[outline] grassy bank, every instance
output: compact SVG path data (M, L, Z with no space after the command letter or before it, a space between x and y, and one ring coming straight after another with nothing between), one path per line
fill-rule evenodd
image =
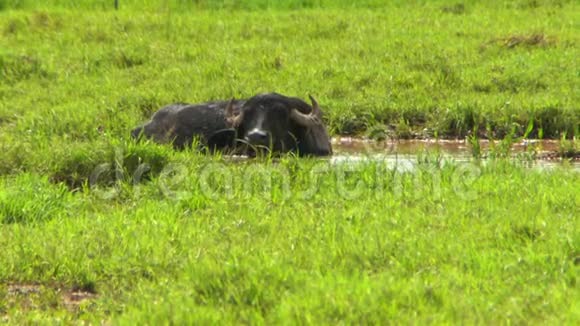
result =
M77 321L121 323L329 323L526 323L577 324L580 320L578 273L580 261L580 174L572 169L536 170L501 158L509 155L510 137L570 138L580 135L577 5L571 1L460 2L407 2L359 1L354 7L345 1L229 1L164 2L120 0L120 11L111 10L112 2L51 0L43 2L0 0L0 320L11 323ZM486 163L443 164L437 155L422 156L413 171L387 170L379 161L344 166L330 161L284 157L274 162L264 159L241 162L129 140L129 131L165 104L178 101L193 102L249 96L269 90L305 98L311 93L321 102L331 134L402 138L416 137L469 138L475 157L482 156L477 139L506 137ZM562 151L575 152L578 141L561 142Z
M558 323L573 324L579 321L577 279L580 239L578 214L580 173L560 169L552 172L533 170L502 161L483 166L443 164L427 159L412 172L384 170L377 162L351 166L330 165L324 161L285 158L280 163L258 162L235 164L194 154L175 160L149 182L133 184L131 176L140 175L123 162L117 186L105 187L95 179L93 190L70 193L67 188L32 173L3 179L0 188L0 281L0 312L12 323L37 320L78 320L122 322L197 322L333 323L343 321L356 323L409 322ZM73 301L73 293L86 300Z

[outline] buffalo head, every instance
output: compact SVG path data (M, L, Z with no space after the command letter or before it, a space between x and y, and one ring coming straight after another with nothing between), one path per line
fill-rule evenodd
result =
M275 93L255 96L246 101L236 114L234 110L234 99L230 101L226 107L225 113L226 123L237 131L237 138L242 142L248 144L252 151L264 149L276 152L282 152L297 151L301 154L308 155L330 155L332 151L327 133L322 121L322 113L316 100L310 95L312 106L297 98L288 97Z

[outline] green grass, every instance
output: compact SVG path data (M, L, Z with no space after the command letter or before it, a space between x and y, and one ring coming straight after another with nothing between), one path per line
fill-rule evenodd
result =
M506 160L511 142L521 136L561 139L560 152L574 156L580 131L577 5L571 1L458 2L348 1L120 1L120 11L111 9L113 1L0 1L0 321L16 324L90 321L115 324L200 323L324 324L351 323L579 324L580 320L578 277L580 258L580 172L565 167L544 171ZM146 142L136 144L129 139L129 131L163 105L176 101L196 102L249 96L270 90L304 98L311 93L321 102L331 133L400 138L417 137L462 138L469 134L473 145L481 138L502 139L488 162L450 163L433 154L421 156L414 171L385 170L379 161L347 165L289 156L238 162ZM474 157L483 154L474 146Z
M0 196L0 245L3 249L0 259L0 309L12 323L36 320L78 320L122 322L257 322L274 323L397 322L578 323L580 315L577 285L580 238L578 214L580 174L571 170L537 171L500 160L484 166L421 162L413 173L383 170L377 162L344 167L323 161L286 158L277 163L262 161L239 164L189 153L175 160L160 176L134 186L129 179L109 188L99 187L75 193L36 174L23 174L3 179ZM73 288L97 294L75 309L65 306L62 296ZM8 284L39 284L44 286L36 296L11 293Z
M542 129L544 138L559 138L564 131L571 138L580 126L578 58L578 31L575 25L577 6L571 3L542 3L533 8L466 3L461 13L448 12L446 3L435 2L414 6L384 6L379 9L317 9L293 11L209 11L169 7L154 11L124 10L119 12L94 10L74 11L65 9L2 12L0 55L2 79L0 86L0 120L4 129L13 129L21 138L29 129L53 138L66 133L77 139L94 140L98 135L95 131L99 124L116 137L126 137L129 128L141 122L162 105L176 100L191 102L251 96L259 92L275 91L304 98L310 93L317 96L327 114L327 121L333 134L365 134L370 130L382 130L395 137L419 137L462 138L475 128L485 137L487 124L493 131L493 137L504 137L516 124L521 134L531 119L535 124L534 137Z

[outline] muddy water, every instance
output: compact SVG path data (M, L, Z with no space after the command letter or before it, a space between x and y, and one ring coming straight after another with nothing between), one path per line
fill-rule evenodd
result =
M388 166L402 170L412 170L424 153L438 153L446 160L457 162L467 162L472 159L471 148L465 141L459 140L411 140L389 141L373 141L356 138L348 138L343 137L332 139L334 154L331 159L331 163L352 163L373 160L379 160ZM534 150L538 157L550 158L552 159L540 159L529 162L529 167L547 170L562 167L568 167L580 172L580 160L576 159L566 160L555 158L550 154L556 152L559 147L559 142L554 140L530 140L512 145L510 152L513 156L529 151ZM492 144L488 141L480 141L481 153L485 156L492 146L498 144Z

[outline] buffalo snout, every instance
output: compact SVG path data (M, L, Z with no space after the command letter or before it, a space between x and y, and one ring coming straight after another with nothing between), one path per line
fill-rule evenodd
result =
M250 131L246 134L245 139L249 144L259 146L268 146L270 142L270 134L266 131L262 129L259 129L255 128Z

